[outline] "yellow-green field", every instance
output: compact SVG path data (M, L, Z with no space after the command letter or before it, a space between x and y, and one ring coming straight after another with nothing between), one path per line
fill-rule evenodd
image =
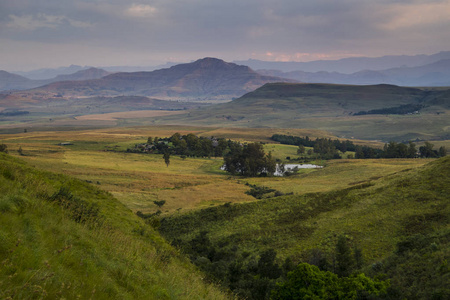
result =
M37 167L70 175L89 182L111 193L132 210L147 213L155 212L158 208L152 201L167 201L162 208L163 213L181 213L189 210L232 202L254 201L256 199L244 193L250 188L245 183L261 185L273 188L282 192L300 194L334 190L373 180L386 175L421 166L429 161L424 159L339 160L319 162L326 165L323 169L301 170L298 175L287 177L247 178L233 177L220 170L222 158L180 158L172 155L168 168L165 164L162 155L125 153L125 150L137 143L145 142L149 136L167 137L176 132L183 134L192 133L203 136L227 137L234 140L270 142L270 136L276 133L315 137L326 137L326 133L317 130L233 129L226 129L197 127L156 126L154 127L118 128L78 131L65 131L31 132L18 134L0 135L0 142L7 144L10 154L19 156L18 150L20 146L24 152L22 157ZM283 160L288 156L297 157L297 146L266 144L264 148L276 158ZM61 142L69 142L73 145L60 146Z

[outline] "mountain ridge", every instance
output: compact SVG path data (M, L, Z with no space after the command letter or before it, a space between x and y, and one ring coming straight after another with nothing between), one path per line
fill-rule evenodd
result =
M208 57L189 63L176 65L169 68L146 72L121 72L108 75L100 79L88 80L75 82L69 81L54 83L31 90L36 92L57 93L67 96L105 96L128 95L148 96L173 99L184 98L201 100L215 98L222 99L238 97L259 87L266 83L283 81L294 82L296 81L272 76L261 75L246 66L241 66L218 59Z

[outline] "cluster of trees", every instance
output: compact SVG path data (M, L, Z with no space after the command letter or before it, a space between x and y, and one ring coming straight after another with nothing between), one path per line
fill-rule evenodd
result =
M234 175L237 174L245 176L271 176L275 173L277 168L275 159L272 156L270 152L266 154L261 143L250 143L245 145L235 144L225 156L224 159L224 169Z
M0 152L8 153L7 145L5 144L0 144Z
M358 159L379 158L413 158L420 157L424 158L435 157L443 157L447 155L446 147L442 146L437 150L433 149L434 145L426 141L425 144L417 149L415 143L411 142L407 144L403 143L399 143L392 141L385 144L383 149L379 149L371 147L356 145L352 142L347 140L343 141L320 138L313 140L308 137L300 137L276 134L272 136L272 140L279 142L283 144L295 145L299 146L297 153L302 155L306 151L305 147L313 147L307 151L309 155L315 154L316 158L325 159L336 159L341 158L341 154L339 152L343 153L347 151L355 152L354 157Z
M237 147L238 143L223 138L205 137L199 137L193 134L182 135L178 133L174 133L171 137L167 138L149 137L146 143L136 144L134 148L128 148L126 152L139 153L148 153L163 154L163 158L166 165L169 166L170 162L170 154L179 155L183 158L190 157L221 157L236 147Z
M282 144L293 145L308 147L315 147L316 143L328 146L329 147L334 146L334 148L342 152L351 151L355 151L356 145L352 141L346 140L344 141L327 139L323 138L317 138L314 140L309 138L308 136L304 137L291 136L289 135L274 134L271 139L278 142Z
M257 253L251 253L240 249L231 240L226 238L216 243L210 240L207 231L201 231L191 239L186 241L175 239L171 243L179 248L190 257L191 261L207 274L209 280L216 281L240 297L248 299L362 299L367 296L384 294L389 285L388 281L381 281L373 279L358 271L362 266L362 256L361 251L352 251L346 238L341 235L335 246L333 264L324 263L325 258L318 260L314 257L305 262L295 265L289 257L281 261L277 257L277 253L273 248Z
M140 153L152 153L163 154L163 159L168 167L170 163L170 155L179 155L184 158L187 157L224 157L224 169L234 175L252 176L269 175L273 175L276 171L276 164L275 160L270 153L266 154L261 143L254 143L242 144L238 142L223 138L205 137L199 137L193 134L183 135L176 133L168 138L149 137L146 143L136 145L131 149L127 149L127 152Z
M353 114L356 115L379 114L398 114L396 115L412 114L419 111L423 108L424 108L424 105L420 104L405 104L407 105L403 105L396 107L377 109L366 111L361 111L357 113Z
M191 133L186 135L182 135L178 133L174 133L171 137L167 138L149 137L146 143L135 145L135 147L127 150L127 152L142 153L153 153L162 154L166 153L188 157L222 157L225 151L236 143L223 138L205 137L199 137Z

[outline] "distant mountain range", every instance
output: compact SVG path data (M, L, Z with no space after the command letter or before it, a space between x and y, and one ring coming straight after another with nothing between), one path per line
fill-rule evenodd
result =
M413 56L401 55L396 55L377 57L353 57L336 60L321 60L306 62L271 62L251 59L244 61L234 61L235 63L248 66L255 70L259 70L263 69L268 70L278 70L282 72L302 71L305 72L317 72L321 71L330 72L335 72L349 74L365 70L372 70L376 71L402 67L415 67L434 63L443 60L450 59L450 51L444 51L431 55L417 55Z
M191 63L181 64L164 69L148 72L115 73L98 79L78 81L65 81L52 83L30 91L34 92L56 94L63 96L98 96L135 95L156 97L162 99L190 99L195 100L218 99L229 99L240 96L270 82L295 82L295 80L263 75L257 73L248 67L225 62L215 58L204 58Z
M0 70L0 91L13 90L22 90L29 89L45 85L50 83L62 81L69 81L84 80L95 79L100 78L111 73L104 70L95 68L89 68L87 69L79 70L72 74L66 75L58 75L53 78L45 80L34 80L15 74Z
M422 66L410 67L400 67L377 71L373 70L366 70L360 71L350 74L346 74L335 72L328 72L324 71L316 72L294 71L290 72L283 72L276 70L258 70L259 73L270 76L277 76L291 79L307 83L324 83L347 84L367 85L370 84L391 84L403 86L450 86L450 59L446 59Z

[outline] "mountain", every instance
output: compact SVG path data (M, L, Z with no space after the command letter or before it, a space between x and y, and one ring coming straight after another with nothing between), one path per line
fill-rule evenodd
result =
M32 80L29 79L19 75L14 74L1 70L0 71L0 90L7 90L14 89L29 88L32 81Z
M233 101L189 112L189 114L159 119L158 122L168 124L183 124L234 127L266 128L311 128L329 131L337 136L388 141L444 139L448 138L448 113L450 113L450 89L422 89L383 84L362 86L358 85L312 84L270 83Z
M414 67L433 63L439 61L439 60L450 59L450 51L444 51L431 55L417 55L413 56L401 55L394 55L371 58L372 57L357 57L345 58L337 60L321 60L306 62L272 62L257 60L235 61L235 63L246 65L255 70L265 69L270 70L278 70L284 72L298 71L311 72L320 72L318 71L335 72L349 74L364 70L382 70L400 67Z
M85 80L96 79L101 78L110 74L112 73L106 71L102 69L92 67L90 68L81 70L72 74L64 75L59 75L54 78L51 78L52 82L64 81L79 80Z
M59 75L67 75L72 74L76 72L90 68L90 67L87 66L71 65L67 67L51 68L46 68L29 71L25 72L19 71L13 72L16 74L35 80L47 80L58 76Z
M412 67L401 67L382 70L366 70L360 71L350 74L346 74L335 72L309 72L301 71L283 72L276 70L258 70L258 73L269 76L276 76L296 80L307 83L324 83L347 84L356 84L360 85L375 84L391 84L405 86L450 86L450 59L445 59L427 65Z
M294 82L293 80L283 79L277 77L260 75L248 67L225 62L215 58L204 58L191 63L182 64L150 72L115 73L96 80L58 82L41 87L32 91L37 92L57 93L66 96L87 96L100 95L104 96L125 95L137 95L177 99L181 98L202 100L207 99L229 99L233 97L238 97L261 86L266 83L283 81Z
M78 80L82 80L95 79L100 78L111 73L104 70L95 68L89 68L78 71L72 74L64 75L59 75L53 78L44 80L34 80L15 74L0 70L0 90L22 90L29 89L37 87L55 82L71 80L73 81Z

